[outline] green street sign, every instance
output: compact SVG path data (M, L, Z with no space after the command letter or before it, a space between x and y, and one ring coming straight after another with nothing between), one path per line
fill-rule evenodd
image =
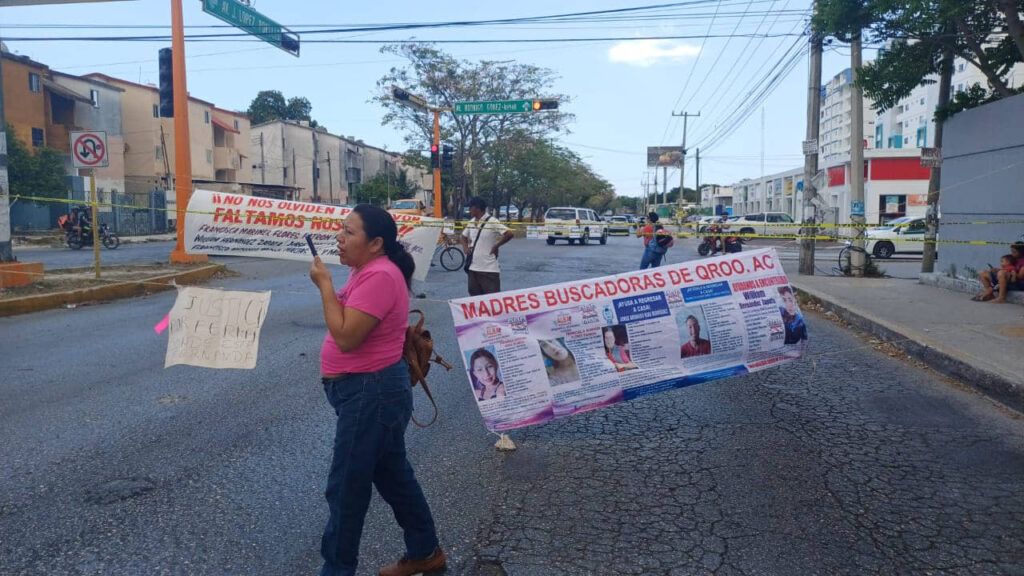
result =
M493 101L469 102L458 102L453 105L453 113L457 115L496 114L505 114L528 113L533 111L533 99L525 100Z
M203 0L203 11L297 57L299 53L300 44L298 35L237 0Z

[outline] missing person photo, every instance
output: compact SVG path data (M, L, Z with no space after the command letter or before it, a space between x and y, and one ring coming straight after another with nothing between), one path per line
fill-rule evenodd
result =
M617 371L621 372L626 370L637 369L638 367L631 359L627 328L623 323L617 325L602 327L602 333L605 355Z
M580 378L579 370L574 356L565 343L564 338L544 339L538 340L549 382L552 387L578 382Z
M506 394L505 386L502 380L500 369L492 345L478 349L470 354L468 362L471 385L478 402L500 398L504 398Z
M779 309L785 329L785 339L784 343L787 345L796 345L807 339L807 332L805 323L802 314L799 309L794 292L790 286L783 286L778 288L779 298L781 302Z
M712 349L704 314L702 306L680 309L676 317L677 326L682 344L680 348L680 357L685 358L712 354Z

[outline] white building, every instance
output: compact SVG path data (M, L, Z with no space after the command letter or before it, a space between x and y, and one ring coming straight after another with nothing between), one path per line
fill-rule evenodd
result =
M819 131L819 166L850 153L850 140L852 133L852 72L847 68L835 76L821 88L820 122ZM873 148L871 135L875 133L875 113L872 109L870 99L863 98L863 122L864 148Z
M800 167L762 177L742 180L730 186L734 215L741 215L765 212L783 212L789 214L795 220L801 220L802 208L803 168Z
M715 214L733 214L733 190L731 186L705 185L701 187L701 207L711 207Z
M252 183L295 187L301 189L298 196L300 200L339 205L357 203L359 185L381 173L397 174L399 170L406 170L410 180L422 186L429 181L428 174L422 170L404 165L402 155L365 144L363 141L331 134L320 128L312 128L307 121L290 121L274 120L251 128Z
M938 76L928 77L934 83L921 85L915 88L909 96L901 100L895 107L882 113L871 112L876 118L874 127L873 148L920 148L933 146L935 126L934 113L937 106L939 93ZM954 71L951 83L951 97L968 90L975 85L987 87L987 80L981 71L961 58L954 60ZM1006 78L1008 85L1012 88L1024 84L1024 65L1018 64L1010 72Z

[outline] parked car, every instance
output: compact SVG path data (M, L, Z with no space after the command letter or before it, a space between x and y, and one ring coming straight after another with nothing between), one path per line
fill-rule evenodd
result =
M692 227L696 230L697 233L705 233L708 226L712 223L720 220L722 216L702 216L692 223Z
M428 209L423 201L416 199L393 200L388 210L393 213L400 214L428 215Z
M608 230L606 225L594 211L590 209L573 207L555 207L548 209L544 216L544 226L547 230L547 244L552 245L559 240L566 240L570 245L578 242L583 246L596 237L602 245L607 244Z
M500 206L498 214L498 218L502 220L510 219L513 220L519 220L519 209L515 206Z
M785 236L794 237L799 236L800 224L794 221L789 214L781 212L764 212L733 217L729 221L731 226L741 235ZM745 239L749 241L750 237Z
M886 259L901 253L923 253L924 239L927 228L924 217L904 217L890 221L887 225L866 231L865 249L875 257Z
M607 228L608 232L608 235L617 235L615 234L629 235L633 229L633 225L626 216L611 216L608 220Z

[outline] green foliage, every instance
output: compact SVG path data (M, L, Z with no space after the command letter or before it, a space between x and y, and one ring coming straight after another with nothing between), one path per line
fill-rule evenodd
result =
M877 43L892 41L891 46L881 52L876 60L865 65L859 73L859 82L877 110L884 111L893 107L917 86L933 82L929 77L939 74L944 49L948 49L984 74L988 82L987 98L991 99L1009 96L1015 92L1008 87L1006 80L1008 73L1015 64L1024 61L1024 39L1004 32L1019 23L1018 13L1024 5L1020 0L999 0L992 2L975 0L820 0L818 12L813 21L815 29L825 36L847 41L859 34L865 41ZM986 100L975 95L962 101L961 106L976 105ZM996 6L1004 4L1010 7L1001 12Z
M406 43L382 47L381 52L401 57L407 64L391 68L378 82L379 94L372 99L385 109L382 123L402 130L411 149L426 151L432 139L432 115L397 102L391 98L391 86L399 86L423 97L432 105L447 107L461 101L502 100L541 97L558 99L564 106L569 100L568 96L554 93L555 73L549 69L511 61L473 61L458 59L430 44ZM461 204L468 195L489 193L496 196L497 190L508 188L500 182L504 170L503 165L510 163L514 150L501 142L523 142L530 139L543 139L565 131L573 116L563 111L548 111L541 113L457 116L441 114L441 141L455 146L454 171L446 175L443 188L450 211ZM498 185L494 183L495 174L499 179Z
M55 198L65 198L67 193L63 156L58 151L48 148L40 148L34 154L17 136L12 125L7 124L9 180L10 195L16 195Z
M415 197L421 190L419 186L409 178L406 170L400 170L396 172L380 172L359 186L355 193L355 200L360 203L366 203L386 207L390 200L409 198Z
M275 90L265 90L259 92L248 108L247 113L253 125L260 124L275 120L300 121L309 121L312 127L317 127L318 123L311 118L312 106L308 99L304 97L293 97L286 100L282 92Z

